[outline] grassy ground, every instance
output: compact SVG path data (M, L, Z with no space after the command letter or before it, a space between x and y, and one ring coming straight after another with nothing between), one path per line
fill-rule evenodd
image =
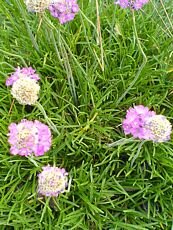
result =
M0 229L5 230L18 229L69 230L73 229L94 230L124 230L172 229L173 209L173 141L163 144L154 144L148 141L142 145L140 141L131 141L130 137L113 147L108 147L107 144L125 138L121 127L121 123L128 108L135 104L142 104L168 117L171 122L173 117L172 95L173 81L173 63L172 59L173 41L173 27L172 23L173 7L172 1L164 1L160 0L152 1L134 15L136 22L134 26L132 12L128 10L123 10L113 4L112 0L91 0L79 1L81 11L74 21L62 26L48 12L41 16L27 12L21 0L0 0L0 91L0 144ZM58 128L60 135L53 133L53 145L50 151L42 157L37 158L33 157L27 158L10 155L7 141L8 125L12 122L18 122L23 118L39 120L47 123L41 111L36 106L30 112L13 100L5 84L5 79L18 66L33 66L41 76L41 92L39 101L44 108L48 116ZM65 167L70 174L71 182L70 191L53 200L39 198L37 194L37 174L41 171L41 167L48 164ZM147 62L141 51L135 32L135 26L143 50L147 58Z

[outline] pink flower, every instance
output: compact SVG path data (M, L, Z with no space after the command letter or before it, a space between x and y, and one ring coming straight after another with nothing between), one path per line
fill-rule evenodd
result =
M40 76L39 78L38 74L34 73L37 72L31 67L25 67L23 68L17 67L15 72L6 80L6 85L8 86L13 85L13 83L17 81L19 79L25 77L36 80L36 81L40 80Z
M36 156L41 156L50 149L51 143L51 132L48 126L36 120L34 121L25 120L24 118L19 124L13 123L12 122L9 126L8 141L11 146L10 151L12 155L29 156L33 154Z
M49 10L52 16L59 19L60 23L63 24L72 20L73 20L77 12L79 11L79 7L77 3L77 0L52 0L51 4L49 6Z
M64 168L60 168L56 167L46 166L47 167L43 167L43 171L38 175L38 193L44 196L57 197L60 193L64 193L68 183L68 179L67 177L68 173L66 172Z
M143 6L149 2L149 0L119 0L114 3L120 5L120 7L124 8L128 8L128 7L133 9L138 10L142 8Z
M120 0L116 2L115 3L115 4L119 4L121 6L119 7L125 8L129 7L129 0Z
M127 136L127 134L131 134L133 137L141 139L148 139L149 134L147 129L143 126L146 122L146 120L156 114L155 113L154 111L149 111L149 108L142 105L137 105L139 106L134 106L134 108L129 108L131 109L127 110L126 118L123 120L123 124L122 124L124 132Z

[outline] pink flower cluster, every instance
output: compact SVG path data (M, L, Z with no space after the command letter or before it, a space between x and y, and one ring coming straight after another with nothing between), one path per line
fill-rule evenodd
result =
M11 123L8 128L9 130L8 137L8 141L10 145L10 151L12 155L29 156L33 155L37 157L43 155L50 149L52 140L51 139L51 132L48 126L44 124L37 120L31 121L24 119L17 124L15 123ZM35 70L31 67L26 68L22 68L18 67L14 73L6 80L6 86L12 86L12 95L22 104L35 104L29 102L35 102L37 98L37 94L40 87L38 86L37 82L40 78L35 72ZM58 194L65 192L68 182L68 174L65 170L60 168L47 166L48 167L43 167L43 171L37 176L39 177L38 184L38 191L41 195L46 196L58 196Z
M66 172L64 168L60 168L56 167L46 166L47 167L43 167L43 171L38 175L38 193L45 196L57 197L59 194L65 192L65 188L67 187L68 178L67 177L68 173Z
M50 149L51 145L51 132L48 126L36 120L35 121L23 120L17 124L12 122L9 126L8 141L11 146L10 151L12 155L29 156L33 155L37 156L41 156ZM43 167L43 171L38 175L38 193L44 196L57 197L61 193L65 192L65 190L68 184L68 173L62 168L47 166Z
M143 139L148 140L152 140L155 142L164 142L169 140L170 139L170 135L172 131L172 127L170 123L166 118L165 116L161 115L156 115L155 111L150 111L148 107L144 107L143 105L134 106L134 108L131 108L127 110L126 118L123 121L122 125L124 132L126 135L130 134L135 138Z
M120 7L125 8L131 8L137 10L141 9L143 6L149 2L149 0L119 0L114 3L120 5Z
M54 0L49 6L49 10L52 16L59 19L60 23L63 24L69 21L73 20L77 12L79 11L79 7L76 0Z
M25 77L36 80L36 81L40 80L40 76L39 78L38 74L34 73L37 72L31 67L27 67L21 68L19 67L14 70L16 70L8 79L7 77L6 84L8 86L14 85L12 84L17 81L19 78L24 77Z
M50 149L51 145L51 132L48 126L36 120L34 121L25 120L24 118L19 124L13 123L12 122L9 126L8 141L11 146L10 150L11 154L16 155L25 156L29 156L33 154L36 156L41 156Z

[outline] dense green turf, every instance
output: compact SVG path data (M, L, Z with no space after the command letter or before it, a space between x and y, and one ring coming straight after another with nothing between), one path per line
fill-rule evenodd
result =
M21 0L0 0L0 87L0 102L0 138L0 230L22 229L65 230L77 229L90 230L126 230L171 229L173 216L173 146L172 141L162 144L144 143L124 136L121 125L127 109L134 104L142 104L168 117L171 122L173 115L173 110L172 106L173 70L172 52L173 48L173 1L155 0L146 5L141 11L135 12L135 25L133 23L133 16L131 10L123 10L113 4L113 0L98 0L99 13L96 6L97 0L79 0L81 10L75 20L63 26L47 12L41 16L27 12ZM37 106L29 113L11 97L10 91L5 85L6 78L18 66L33 66L41 76L41 92L39 101L44 108L49 118L56 126L60 134L53 132L53 145L50 151L40 158L33 157L27 158L10 155L7 141L8 125L12 122L19 122L22 118L33 119L38 119L43 122L47 122L42 112ZM43 199L37 196L37 174L41 171L41 167L48 164L65 167L69 173L71 182L69 186L70 191L61 195L55 199ZM147 58L146 64L139 45L140 44ZM123 139L110 148L107 144ZM135 27L138 34L138 39L135 34ZM144 68L139 73L142 63Z

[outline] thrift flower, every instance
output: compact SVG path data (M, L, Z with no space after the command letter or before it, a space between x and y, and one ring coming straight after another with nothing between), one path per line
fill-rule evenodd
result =
M40 87L37 82L40 78L39 78L38 74L35 74L35 70L30 67L21 69L18 67L14 73L6 80L6 85L8 86L12 86L11 93L14 98L21 104L24 105L34 105L38 99L38 95L39 93Z
M141 9L143 6L149 2L149 0L119 0L114 3L120 5L120 7L125 8L129 8L137 10Z
M73 20L76 14L79 10L79 7L77 3L77 0L52 0L49 7L49 10L52 16L59 19L60 23L63 24L72 20Z
M48 126L44 124L37 120L33 121L25 120L24 118L19 124L13 123L10 124L8 128L9 130L8 137L8 141L11 146L10 151L12 155L28 156L33 155L37 156L41 156L50 149L51 143L51 132Z
M172 129L171 123L169 122L165 116L161 115L155 115L146 120L145 128L149 130L151 134L150 139L156 142L164 142L170 140L170 136Z
M48 8L50 3L50 0L24 0L25 3L28 10L28 11L35 12L42 12Z
M64 168L60 168L56 167L46 166L47 167L43 167L43 171L38 175L38 193L45 196L56 197L61 193L64 193L67 186L68 180L67 176L68 174L65 170Z
M155 112L153 111L149 111L149 108L142 105L137 105L139 106L134 106L134 108L129 108L131 109L127 110L126 118L123 120L123 124L122 124L124 132L127 136L127 134L131 134L133 137L141 139L147 139L149 138L149 134L147 129L144 126L147 120L148 119L154 115L155 115Z
M38 99L38 95L40 88L40 87L36 82L35 80L27 78L21 78L13 84L11 91L12 96L21 104L24 105L34 105Z
M130 108L127 112L126 117L123 121L122 126L125 134L131 134L133 137L146 140L151 140L155 142L164 142L169 140L172 129L171 123L169 122L165 116L161 115L156 115L155 111L150 111L148 108L141 105L137 105L139 106L134 106L134 108Z

